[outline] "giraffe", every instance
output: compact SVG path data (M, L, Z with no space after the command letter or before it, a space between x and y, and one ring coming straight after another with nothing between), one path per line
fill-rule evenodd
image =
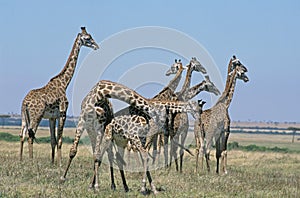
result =
M109 103L109 98L112 98L120 100L134 106L139 110L143 111L150 116L153 123L157 128L163 127L166 120L166 110L167 106L172 113L179 112L190 112L195 118L199 112L199 108L195 101L184 102L178 101L166 101L146 99L134 91L125 86L118 83L105 80L101 80L95 85L85 98L82 103L81 111L73 145L70 151L70 160L64 175L61 179L65 179L66 174L70 163L76 154L79 140L83 131L86 130L89 134L90 132L89 128L93 128L97 133L97 137L93 139L98 143L92 143L97 149L99 144L101 144L104 135L105 123L109 122L106 115L107 113L112 114L111 109L107 108L103 108ZM90 187L93 188L98 188L98 173L97 168L101 162L99 152L103 153L104 150L95 149L94 156L94 161L95 165L94 174ZM95 106L99 107L97 113L95 112L94 108Z
M130 143L130 148L135 151L138 151L141 155L144 166L144 173L142 182L143 184L141 190L142 194L146 192L146 176L147 176L152 189L155 195L157 191L152 180L150 173L148 169L148 154L146 140L145 138L149 138L147 134L150 128L149 123L143 116L133 115L121 115L113 118L111 122L106 126L102 144L98 139L96 143L97 154L96 159L100 159L100 162L95 164L94 173L90 187L93 187L98 188L98 183L94 184L98 179L98 168L100 167L102 159L104 153L109 147L113 140L118 147L118 151L120 155L119 159L124 159L124 150ZM122 160L116 160L120 170L123 170L123 165ZM101 113L101 109L97 111ZM125 180L125 176L121 178Z
M187 136L189 125L188 117L187 113L177 113L171 118L173 123L171 125L170 132L171 142L171 154L170 165L172 161L172 157L174 157L175 161L176 169L178 172L177 151L176 153L178 146L173 142L179 142L179 137L181 141L181 145L184 145ZM175 100L183 101L187 101L191 99L203 91L206 91L214 94L219 96L220 92L213 82L211 82L209 77L210 76L206 75L204 80L191 88L190 89L188 85L184 91L178 94L176 94ZM180 172L182 173L183 156L184 152L183 148L181 146L180 151Z
M54 163L55 149L57 145L57 157L58 163L60 166L62 139L63 129L66 117L66 113L68 106L68 101L66 95L66 90L73 76L81 46L85 46L97 50L99 47L90 34L87 32L85 27L81 27L81 33L78 33L67 61L61 72L50 80L44 87L31 90L26 96L22 102L22 108L21 112L22 116L22 128L20 134L20 161L22 159L24 140L28 130L28 136L29 157L33 159L33 143L38 126L42 118L49 119L52 153L52 158L51 162ZM58 128L57 139L55 134L56 120L58 120Z
M216 151L217 165L216 172L219 173L219 158L221 157L221 153L226 156L226 146L224 145L227 141L229 135L230 119L228 111L229 106L232 100L234 90L237 79L240 79L247 83L249 80L246 74L247 69L234 55L230 60L228 67L228 74L225 88L222 94L215 105L211 108L203 111L201 115L201 119L195 121L195 126L194 130L196 142L196 172L198 169L198 162L199 150L201 150L200 153L205 155L208 172L210 169L209 162L209 158L210 148L214 137L216 144ZM223 163L223 169L224 173L227 173L226 167ZM220 138L222 138L222 149L221 151L220 144ZM224 161L226 162L227 158L224 156ZM201 158L201 164L203 164L203 158ZM204 143L204 139L207 141Z

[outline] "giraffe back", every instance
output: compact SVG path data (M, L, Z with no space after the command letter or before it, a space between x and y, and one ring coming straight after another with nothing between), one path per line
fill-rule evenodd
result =
M128 146L130 144L133 148L138 149L142 149L142 142L140 138L146 137L148 132L149 128L147 121L144 117L135 115L132 116L128 115L122 115L124 116L119 116L114 118L107 126L105 130L105 136L107 137L111 137L115 141L117 145L124 148Z

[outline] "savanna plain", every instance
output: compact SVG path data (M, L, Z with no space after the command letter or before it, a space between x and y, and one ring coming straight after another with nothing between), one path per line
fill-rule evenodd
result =
M215 159L214 152L211 153L210 163L212 170L209 174L205 169L195 172L195 157L185 153L182 173L178 173L175 169L174 163L168 168L161 167L151 172L155 184L159 191L156 197L300 197L300 141L297 136L293 144L291 135L279 135L236 133L231 133L229 140L230 143L236 142L241 146L229 150L228 155L228 174L223 174L217 175L215 172ZM142 174L130 171L126 171L126 175L127 181L130 191L126 193L124 192L119 172L115 169L115 175L117 188L114 192L110 188L110 175L107 163L103 163L100 168L100 186L98 191L89 190L88 188L93 171L93 158L88 146L84 144L80 144L77 155L74 159L67 176L67 180L63 183L60 182L60 176L63 172L66 166L71 143L63 143L63 152L62 167L50 163L51 148L50 143L34 143L34 160L28 159L27 143L25 144L23 161L19 161L19 142L13 142L0 140L0 197L146 197L139 192L141 185ZM256 145L267 148L280 148L276 150L253 151L241 149L248 145ZM8 128L4 127L0 129L0 133L8 133L17 136L19 132L19 128ZM49 130L46 128L40 128L37 133L37 138L49 136ZM64 130L64 137L68 137L73 138L75 129L68 128ZM193 142L191 139L190 150L194 152ZM193 134L189 132L189 138L192 139ZM153 192L145 196L154 196Z

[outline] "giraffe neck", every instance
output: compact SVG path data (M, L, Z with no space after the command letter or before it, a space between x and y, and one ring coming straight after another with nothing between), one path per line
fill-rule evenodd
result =
M205 90L205 81L202 81L202 82L188 89L184 95L181 97L185 100L183 101L187 101L193 98L201 92Z
M192 69L190 64L188 67L188 69L186 74L186 78L181 90L180 91L177 95L179 99L184 100L184 95L185 97L188 90L190 87L191 82L191 78L193 70Z
M227 109L228 109L232 100L235 89L236 83L236 78L234 78L233 82L232 82L228 92L227 97L225 103Z
M230 75L232 63L232 59L230 59L227 69L227 74L226 85L229 84L231 79L227 76Z
M179 69L176 74L175 77L171 80L167 86L170 90L174 93L176 89L177 88L182 76L183 68L179 68Z
M183 68L179 68L179 69L176 74L174 78L170 81L168 85L161 90L157 95L152 98L158 100L164 99L165 100L169 99L173 96L176 89L181 79L182 74L183 70Z
M230 103L231 103L235 87L236 81L237 76L235 75L237 74L236 69L234 71L228 74L225 88L221 96L217 102L216 104L217 104L221 103L226 105L226 108L229 108Z
M51 79L50 82L57 80L61 82L61 84L60 84L65 90L68 86L73 76L77 62L78 57L80 49L82 45L80 38L80 34L78 34L73 45L71 52L66 63L64 67L59 74Z
M102 80L96 85L97 93L95 96L97 100L105 98L112 98L120 100L148 113L150 117L158 116L160 119L164 119L165 116L161 116L161 112L164 112L167 107L169 108L172 113L177 113L186 112L191 110L187 108L188 104L187 102L173 101L164 101L147 99L137 93L133 90L125 86L118 83L113 82L106 80Z

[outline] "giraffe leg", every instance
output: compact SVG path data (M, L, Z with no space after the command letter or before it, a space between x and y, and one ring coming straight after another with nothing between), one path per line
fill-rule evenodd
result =
M26 128L25 124L22 123L22 129L20 135L20 153L19 157L21 162L22 160L23 153L24 141L25 137L27 133L26 134L27 130L27 126Z
M162 135L160 134L156 135L158 136L157 145L158 149L157 147L157 161L159 164L160 161L161 149L164 144Z
M207 171L210 172L209 158L210 153L208 151L206 154L205 152L205 157L206 161Z
M149 170L146 171L148 172L146 172L149 183L151 187L152 192L155 194L159 193L158 192L156 189L155 185L154 184Z
M104 153L109 148L111 144L111 138L113 137L106 134L102 143L100 135L97 136L97 141L94 156L94 174L91 181L90 186L90 188L93 188L97 190L99 187L99 175L98 170L101 164Z
M222 169L225 175L226 174L228 173L227 168L227 144L230 132L226 132L225 135L225 137L223 141L222 142L222 152L221 156L222 156L221 158L222 162L221 160Z
M196 154L196 163L195 168L197 174L198 172L198 168L199 154L200 142L199 144L198 130L197 132L195 128L194 130L194 134L196 146L195 152Z
M174 141L179 142L179 137L177 133L172 139L171 137L171 143L170 158L170 166L171 168L172 158L173 156L174 158L176 169L176 171L179 171L178 163L177 152L178 147L179 146L175 145Z
M117 156L117 162L120 172L121 177L122 179L123 185L125 192L128 192L129 190L126 180L124 172L123 164L122 160L123 162L124 156L124 148L120 148L118 152L119 152L119 155L115 155Z
M199 157L200 154L201 165L201 169L203 169L203 164L204 152L205 154L204 149L204 136L202 131L200 130L194 130L195 139L196 145L196 173L198 173Z
M184 152L183 148L180 148L180 173L182 173L183 161ZM187 135L188 130L185 130L181 135L181 145L184 145L185 143L185 142Z
M77 154L77 150L80 138L84 130L83 128L85 121L84 121L81 116L79 119L78 125L76 129L74 141L72 147L70 149L69 156L69 160L63 176L62 175L60 179L62 183L63 182L66 180L66 176L72 162L72 161L76 155ZM94 152L94 147L93 150ZM94 145L93 143L92 145Z
M60 167L61 165L61 151L62 145L63 129L65 124L66 116L66 111L62 112L61 111L58 125L57 145L57 163Z
M56 124L56 120L55 118L51 118L50 120L49 118L49 125L50 131L51 143L52 153L51 158L52 156L51 161L51 163L54 164L55 151L56 145L57 147L56 137L55 130Z
M222 137L218 138L216 141L216 173L219 174L219 160L221 156L221 150L220 145L221 147L220 139L221 141ZM222 136L223 133L221 133L221 137Z
M152 155L153 157L152 164L156 164L155 163L157 157L158 149L158 145L157 147L158 143L158 134L155 134L153 138L153 150Z
M229 138L230 132L230 125L231 121L229 116L228 113L225 121L224 131L225 131L223 136L222 147L222 151L221 156L222 156L221 160L222 170L224 173L225 174L229 173L227 171L227 143Z
M158 193L151 177L151 175L148 169L148 160L149 162L148 154L146 150L140 149L139 152L141 153L143 165L144 165L144 171L143 178L142 182L141 193L146 194L147 194L146 187L146 177L147 177L153 193L156 194Z
M114 173L113 164L113 160L114 156L112 150L112 145L110 145L107 151L109 163L110 165L111 181L111 188L112 190L116 190L116 187L114 179Z
M169 164L168 163L168 145L169 135L168 134L164 134L164 153L165 167L167 168Z
M28 130L28 140L27 138L28 143L29 157L31 159L33 159L33 142L35 138L35 134L37 130L39 124L42 118L44 111L45 107L43 106L34 112L35 111L29 111L27 115L29 116L27 116L28 124L27 122Z

